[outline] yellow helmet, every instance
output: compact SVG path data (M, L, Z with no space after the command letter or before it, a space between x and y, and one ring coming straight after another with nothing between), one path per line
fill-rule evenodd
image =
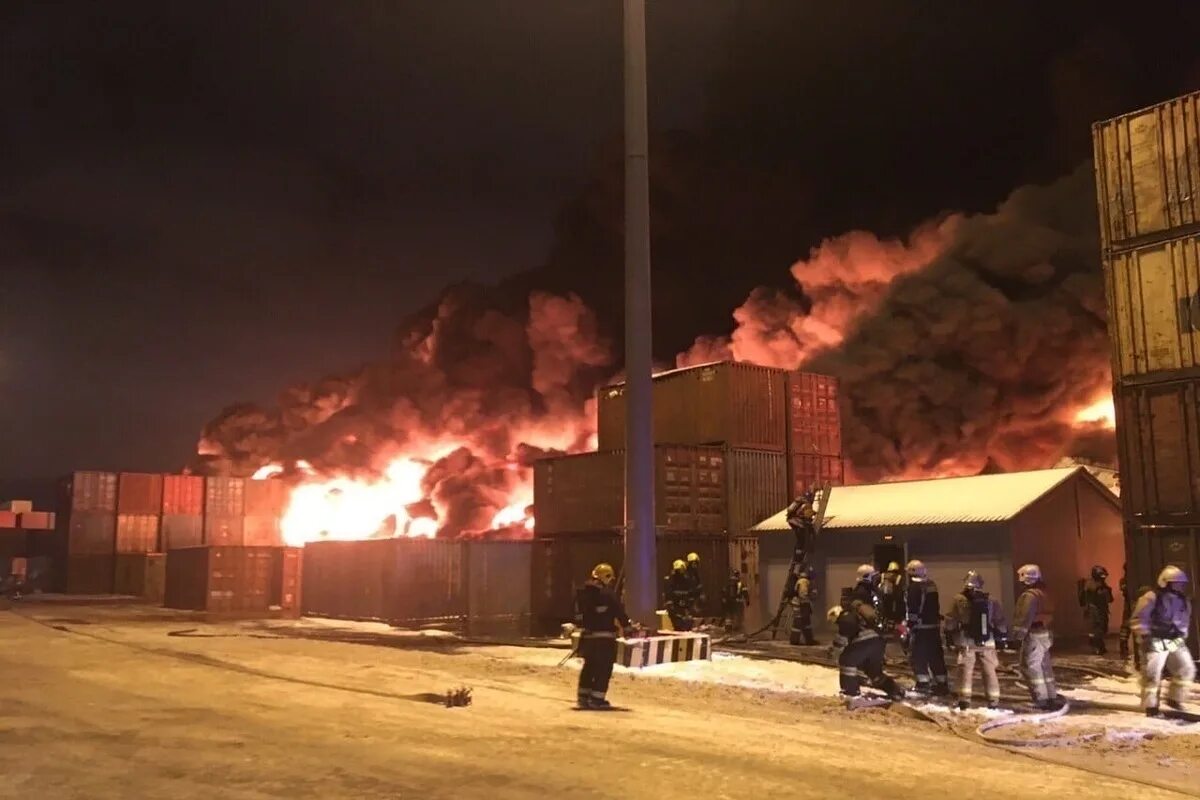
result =
M599 581L604 584L612 583L615 579L615 572L612 566L607 563L599 563L594 568L592 572L592 578Z
M673 562L672 567L673 571L677 572L681 572L686 570L686 565L684 561L680 559L677 559Z
M892 572L899 573L901 570L899 563L895 561L892 561L888 563L886 570L888 572Z
M836 623L842 614L844 609L839 605L830 608L827 612L826 618L831 623Z
M687 554L686 559L689 564L697 564L698 566L700 560L699 555L695 552L691 552Z

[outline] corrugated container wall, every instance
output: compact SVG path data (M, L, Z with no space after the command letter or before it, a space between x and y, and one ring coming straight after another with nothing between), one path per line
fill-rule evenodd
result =
M80 556L95 555L110 556L115 553L116 517L108 512L73 511L67 518L67 553L72 556Z
M163 497L163 476L158 474L136 473L123 472L118 475L118 490L117 513L127 515L155 515L161 512Z
M758 451L729 449L724 452L726 469L725 484L727 510L721 529L734 536L746 534L755 525L770 517L789 504L792 498L789 491L788 474L789 458L782 454Z
M1116 402L1121 483L1121 498L1126 514L1144 523L1167 524L1200 524L1200 379L1125 387L1119 390Z
M787 375L787 382L789 439L788 446L789 452L804 454L841 457L842 452L838 381L835 377L809 373L792 372Z
M716 444L784 452L788 441L786 371L733 362L724 362L659 374L653 381L654 440L659 443L694 445ZM602 388L598 394L598 446L601 451L625 448L625 402L623 384Z
M788 472L790 492L793 499L810 489L819 488L827 483L832 486L844 485L844 460L840 457L797 454L789 454Z
M1138 587L1153 587L1162 568L1168 565L1180 566L1195 581L1195 576L1200 573L1200 526L1139 527L1136 523L1127 523L1127 546L1129 562L1129 573L1128 580L1130 591L1136 593ZM1200 658L1200 641L1196 638L1200 632L1200 604L1193 602L1193 619L1188 639L1192 652Z
M139 597L154 603L162 603L164 598L166 575L166 555L161 553L151 554L120 554L115 557L114 593Z
M115 552L119 554L143 554L159 551L159 516L155 514L118 514L116 523Z
M279 584L274 574L279 563L275 548L247 547L202 547L172 550L167 555L165 605L172 608L200 610L223 613L264 613L270 609L273 589Z
M205 498L205 483L203 477L186 475L164 475L162 511L163 515L182 515L201 516L204 510Z
M242 516L245 512L245 480L240 478L218 477L207 477L205 481L205 504L204 509L205 515L226 516Z
M302 603L303 562L304 552L303 548L273 548L275 562L272 575L273 583L269 600L272 605L297 616L301 613Z
M386 618L400 622L413 622L460 618L466 613L466 592L463 584L462 551L457 542L451 540L398 538L390 540L394 545L390 550L390 581L385 587Z
M18 513L12 511L0 510L0 529L14 529L18 528Z
M111 555L96 555L68 556L66 563L66 593L71 594L112 594L114 582L115 556Z
M56 524L56 516L55 512L33 511L19 513L17 525L21 528L27 530L51 530L55 528Z
M204 543L204 535L203 518L198 515L164 514L161 519L161 546L164 551L188 547L198 547Z
M1195 93L1096 124L1092 128L1102 245L1105 250L1161 236L1165 231L1193 226L1200 222L1200 93Z
M74 472L67 480L67 492L70 510L75 511L104 512L116 513L117 475L111 472Z
M1118 380L1149 379L1178 370L1190 370L1200 375L1200 238L1190 237L1146 246L1109 256L1106 265L1106 278L1111 335L1113 346L1114 377Z
M245 518L240 515L224 515L206 514L203 520L203 534L204 544L210 546L241 546L245 544L244 533Z
M274 479L260 480L251 480L244 481L244 512L246 516L273 516L278 517L284 510L289 488L282 481Z
M325 541L308 543L304 549L304 561L302 602L305 613L343 619L386 620L385 587L390 585L389 571L393 562L390 556L393 543L389 538L359 541Z

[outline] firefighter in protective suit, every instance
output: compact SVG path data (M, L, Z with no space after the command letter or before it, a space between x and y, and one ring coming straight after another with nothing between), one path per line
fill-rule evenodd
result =
M1017 599L1012 628L1013 641L1020 643L1019 657L1022 673L1028 685L1033 705L1038 709L1051 710L1062 708L1062 702L1058 698L1051 653L1053 642L1053 609L1051 600L1045 588L1040 567L1035 564L1025 564L1018 571L1018 581L1025 588Z
M790 601L792 605L792 621L789 642L793 645L813 645L817 644L813 634L812 624L813 600L814 590L811 578L812 570L806 566L796 581Z
M1000 603L983 591L984 581L977 571L971 570L965 575L963 591L954 597L954 608L946 620L946 633L958 655L958 673L959 709L964 710L970 707L975 661L979 661L984 676L988 708L993 709L998 707L1000 696L1000 686L998 674L998 652L1005 644L1006 627Z
M690 631L693 626L692 612L693 598L693 584L687 573L686 563L682 559L678 559L673 562L671 574L665 578L664 595L665 606L674 629L678 631Z
M1156 588L1144 594L1138 601L1132 616L1132 624L1143 663L1141 677L1143 705L1148 716L1157 716L1159 712L1159 694L1164 670L1169 671L1172 677L1167 703L1170 708L1181 712L1188 687L1195 676L1195 664L1185 641L1193 609L1187 594L1189 579L1182 569L1169 565L1159 573Z
M608 563L599 563L593 570L590 579L576 594L576 623L582 628L577 653L584 660L578 683L578 708L604 710L612 707L606 696L617 653L617 637L632 625L614 588L615 572Z
M686 574L691 587L690 613L696 616L703 616L707 601L700 569L700 558L697 552L689 552L686 557Z
M893 561L888 564L880 579L879 588L879 613L886 626L895 627L904 621L904 610L905 606L903 582L904 573L898 562Z
M1103 655L1107 653L1105 641L1108 631L1110 614L1109 609L1114 600L1112 589L1106 582L1109 573L1103 566L1097 565L1091 569L1090 578L1080 580L1078 591L1079 604L1083 609L1089 632L1089 642L1095 655Z
M722 594L722 608L725 630L727 634L742 630L744 623L745 611L750 601L750 593L738 569L732 569Z
M885 640L877 632L878 619L876 611L871 604L852 599L848 607L835 606L828 611L827 618L838 630L833 646L840 649L838 655L840 692L847 699L860 696L860 673L865 674L871 686L884 692L892 699L903 699L904 691L883 671Z
M940 604L937 586L928 576L927 569L920 560L912 560L906 566L907 579L905 588L906 620L910 634L910 658L916 681L915 691L942 697L950 694L941 630Z
M856 582L849 592L849 599L870 605L874 611L878 612L878 587L879 573L872 564L861 564L856 571Z

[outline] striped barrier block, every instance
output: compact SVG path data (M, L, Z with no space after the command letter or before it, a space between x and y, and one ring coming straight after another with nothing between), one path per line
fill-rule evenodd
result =
M636 638L617 638L617 663L625 667L637 669L663 664L700 660L711 660L711 638L708 634L687 632ZM577 649L580 632L574 631L571 636L573 645Z

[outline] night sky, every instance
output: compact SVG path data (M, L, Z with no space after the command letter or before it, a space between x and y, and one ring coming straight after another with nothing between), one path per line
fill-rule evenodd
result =
M188 461L202 425L231 401L269 401L283 386L382 355L394 325L457 280L496 283L525 272L569 288L591 252L580 217L612 170L622 129L620 0L440 0L436 2L35 2L0 4L0 494L25 491L25 482L78 468L173 469ZM988 210L1017 185L1055 179L1090 157L1089 122L1200 87L1200 3L1116 3L649 0L651 126L664 164L690 201L656 216L656 284L687 310L661 315L655 335L665 357L698 334L725 332L729 313L756 284L786 284L788 265L822 238L856 227L894 236L942 210ZM778 212L738 214L725 204L740 192ZM699 275L708 287L702 299L683 296Z

